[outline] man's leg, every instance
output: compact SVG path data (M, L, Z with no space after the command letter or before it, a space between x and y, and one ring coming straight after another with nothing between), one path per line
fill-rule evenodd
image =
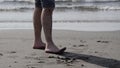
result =
M58 46L57 48L53 41L52 36L52 15L54 8L43 8L41 16L41 20L43 27L44 32L46 41L46 46L45 51L47 51L58 52L59 51Z
M35 37L34 44L33 48L36 49L42 49L43 48L44 49L45 48L45 44L42 42L41 35L42 26L41 23L41 16L42 8L35 7L35 9L33 19L34 29L34 33Z

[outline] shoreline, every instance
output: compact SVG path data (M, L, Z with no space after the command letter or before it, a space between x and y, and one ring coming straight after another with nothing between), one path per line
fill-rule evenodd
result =
M53 23L53 29L62 30L67 30L82 31L119 31L120 29L120 23L109 23L104 22L100 23ZM23 29L33 29L33 23L0 23L0 30L9 30L20 29L18 30Z

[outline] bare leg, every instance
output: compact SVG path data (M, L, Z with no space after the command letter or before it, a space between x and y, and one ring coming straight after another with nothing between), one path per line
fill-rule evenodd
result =
M43 8L41 16L41 20L43 27L44 32L46 41L46 46L45 51L50 51L55 52L59 51L58 46L57 48L52 39L52 14L54 9L52 8Z
M45 45L42 41L41 36L42 25L41 24L41 16L42 8L38 8L36 7L35 9L33 18L34 30L35 37L34 44L33 48L36 49L40 49L45 47Z

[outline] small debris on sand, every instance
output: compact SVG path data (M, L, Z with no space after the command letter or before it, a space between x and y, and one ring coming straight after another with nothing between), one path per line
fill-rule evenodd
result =
M95 51L95 53L98 53L98 51Z
M86 41L82 40L79 41L82 43L86 43Z
M82 47L87 45L81 44L79 45L73 45L73 47Z
M44 61L40 61L37 63L46 63Z
M82 64L80 65L83 67L86 65Z
M19 63L16 61L14 61L14 63Z
M77 45L73 45L73 47L77 47Z
M47 58L57 58L54 56L50 56Z
M103 41L99 40L96 42L103 43L109 43L109 41Z
M8 53L16 53L16 51L11 51Z
M82 44L80 45L79 46L79 47L84 46L86 46Z
M8 67L12 67L10 64Z
M33 68L37 68L35 67L30 67Z
M0 52L0 56L3 56L2 52L1 54Z

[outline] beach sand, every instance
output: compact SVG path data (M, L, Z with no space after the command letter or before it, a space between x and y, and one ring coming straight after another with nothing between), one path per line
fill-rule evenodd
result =
M54 41L59 48L66 47L68 47L67 48L66 52L63 55L47 54L43 51L45 50L38 50L32 49L33 44L34 40L34 34L33 30L28 30L22 29L24 30L0 30L0 68L120 68L120 31L107 31L101 32L83 31L77 31L57 30L53 30L53 37ZM45 37L43 36L42 36L43 38Z

